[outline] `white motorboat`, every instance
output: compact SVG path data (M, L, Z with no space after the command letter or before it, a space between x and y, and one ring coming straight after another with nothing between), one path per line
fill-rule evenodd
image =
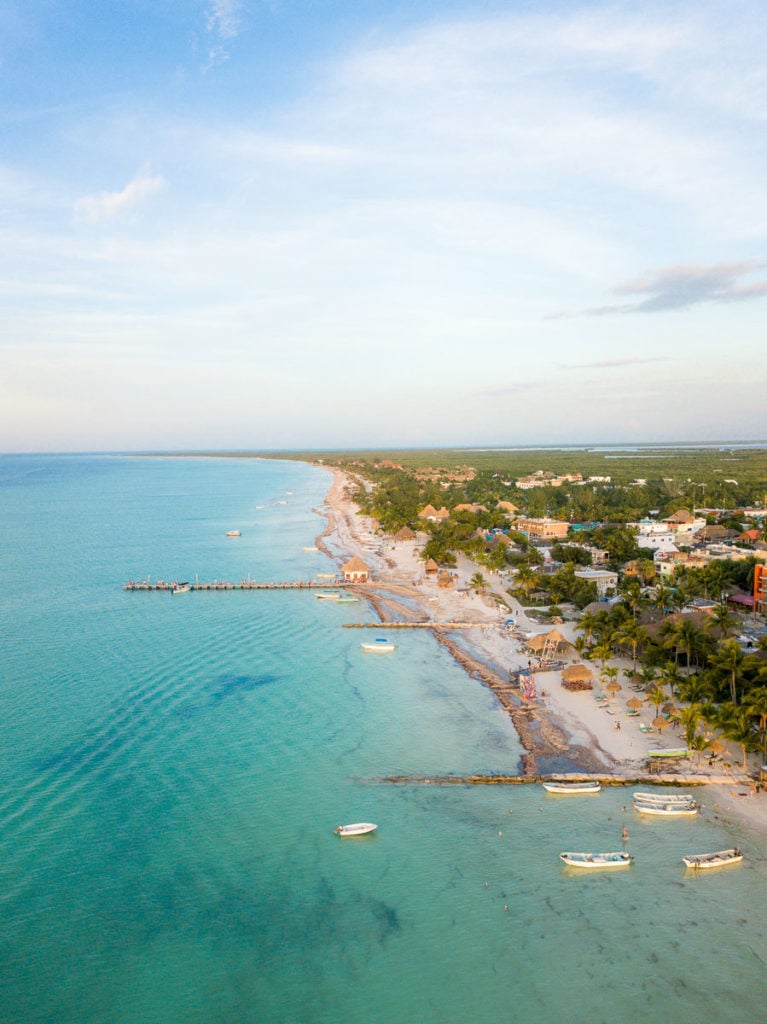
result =
M374 832L378 827L376 824L363 822L337 826L334 830L334 833L342 837L353 837L368 834Z
M555 794L570 794L574 795L595 794L601 792L601 782L596 781L551 781L543 782L542 785L547 792Z
M340 595L335 592L320 592L315 595L316 599L321 600L330 600L337 601Z
M392 652L396 649L396 645L385 638L378 638L374 641L370 642L363 642L361 645L362 649L367 652L386 653Z
M739 863L743 861L743 856L741 852L737 847L732 849L724 850L708 853L686 856L682 858L684 864L689 868L697 870L703 870L721 867Z
M678 817L695 815L698 811L698 804L693 801L682 803L667 802L667 803L644 802L634 799L634 809L640 813L652 815L665 816L674 816Z
M672 804L687 804L695 802L692 794L670 794L643 792L634 792L633 799L645 803Z
M226 536L229 537L240 537L241 535L240 531L238 530L234 530L230 531L227 531Z
M561 860L567 865L571 867L586 869L613 868L629 867L634 858L626 852L620 851L618 852L595 853L587 852L563 852L559 855Z
M191 584L188 582L180 582L172 584L171 588L171 592L173 595L186 593L191 591Z
M318 547L314 546L304 546L303 549L306 552L316 552L319 550Z

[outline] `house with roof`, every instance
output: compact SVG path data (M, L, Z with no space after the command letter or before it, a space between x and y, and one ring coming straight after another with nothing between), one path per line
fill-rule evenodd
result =
M370 576L371 570L360 557L354 555L341 569L343 579L348 582L357 583L367 582Z
M574 576L586 582L594 583L596 587L596 593L599 598L603 598L616 591L619 577L618 573L610 570L588 567L575 569Z
M551 539L566 537L569 527L569 523L548 518L520 518L515 525L517 530L527 534L529 538Z
M433 522L441 522L449 518L450 514L449 510L444 507L438 510L433 505L429 504L418 513L418 518Z

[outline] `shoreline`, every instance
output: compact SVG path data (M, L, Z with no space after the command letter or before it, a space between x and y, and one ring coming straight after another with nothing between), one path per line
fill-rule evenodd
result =
M507 593L498 578L490 574L485 594L469 589L468 581L479 566L460 556L450 589L425 576L419 550L425 537L397 544L392 538L375 534L374 525L347 495L348 473L332 467L323 467L333 475L323 508L314 511L328 520L315 545L339 567L355 554L369 566L375 579L354 589L369 602L383 624L395 621L428 623L435 637L471 678L492 690L503 712L509 716L521 742L520 774L528 778L543 775L611 775L618 779L644 777L648 783L705 786L713 799L715 812L726 822L734 819L762 834L767 833L767 792L750 798L750 777L738 769L739 761L733 758L731 771L723 773L721 765L708 766L685 761L684 767L651 775L646 768L650 750L679 747L679 736L639 730L640 723L647 728L655 713L647 707L637 716L629 716L623 702L632 693L624 688L617 696L599 704L591 691L571 692L561 686L561 671L536 674L537 700L526 702L507 673L526 666L528 657L523 641L511 635L505 619L513 618L517 627L529 633L544 633L550 628L527 618L519 603ZM565 623L556 627L570 642L576 638L575 623ZM473 628L450 631L448 622L470 623ZM568 769L547 767L547 762L567 763ZM625 670L629 663L615 658L612 663ZM578 661L572 650L565 657L566 662Z

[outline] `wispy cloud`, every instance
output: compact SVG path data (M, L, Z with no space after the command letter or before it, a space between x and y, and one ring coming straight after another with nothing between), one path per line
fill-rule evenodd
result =
M79 217L92 223L108 221L138 206L149 196L163 189L166 183L162 176L142 173L130 181L121 191L107 192L82 197L75 203L75 211Z
M211 41L211 45L208 51L208 59L204 70L208 70L215 65L229 59L227 44L240 33L242 25L240 13L241 9L240 0L209 0L205 15L206 25L206 30Z
M560 368L569 370L576 369L611 369L630 368L641 365L664 362L668 361L668 357L656 357L634 358L630 358L599 360L579 363L565 363L559 364Z
M689 265L672 267L620 285L613 289L614 294L648 296L631 306L629 312L653 312L684 308L708 302L735 302L758 298L767 294L767 278L750 283L741 281L745 277L765 269L767 263L761 259L704 266Z

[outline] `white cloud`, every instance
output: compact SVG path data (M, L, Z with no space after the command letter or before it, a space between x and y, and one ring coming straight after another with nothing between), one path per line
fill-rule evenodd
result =
M141 205L148 197L164 188L166 183L164 177L157 175L139 174L118 192L107 192L81 197L75 204L75 212L84 220L94 223L108 221Z

